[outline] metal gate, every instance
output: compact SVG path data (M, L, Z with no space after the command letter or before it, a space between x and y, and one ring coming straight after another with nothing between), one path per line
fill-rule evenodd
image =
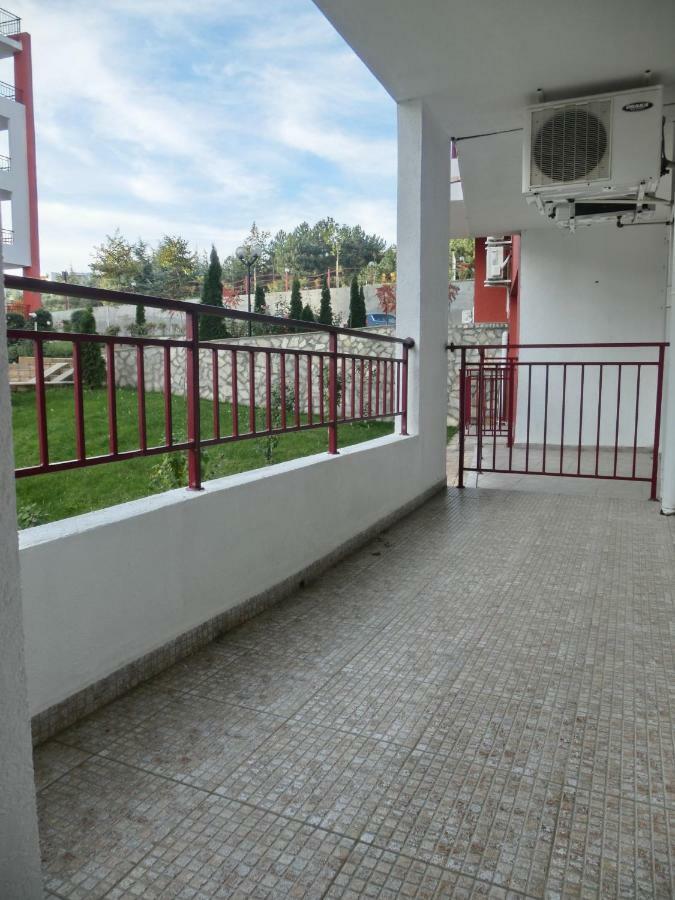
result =
M448 345L449 350L460 353L459 384L459 488L464 486L464 472L552 476L645 482L651 485L651 499L656 499L661 411L666 342L636 343L607 343L475 345Z

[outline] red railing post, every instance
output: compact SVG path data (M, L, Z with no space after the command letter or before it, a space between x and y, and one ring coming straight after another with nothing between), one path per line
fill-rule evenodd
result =
M466 393L465 389L466 369L466 349L462 346L461 353L459 380L459 448L458 471L458 488L464 488L464 465L465 443L465 435L466 425L465 421L466 411Z
M477 424L477 471L482 472L482 450L484 422L484 405L485 401L484 386L484 373L485 351L482 347L479 350L478 389Z
M401 435L408 435L408 418L407 414L408 408L408 376L409 348L407 343L404 342L402 352L402 375L401 398Z
M329 336L329 400L328 450L329 454L335 455L338 453L337 400L337 362L338 340L336 332L331 332ZM320 365L323 367L323 360Z
M34 342L35 368L35 380L38 438L40 464L44 466L49 465L47 421L44 370L44 349L42 340L37 338Z
M186 350L186 387L188 440L191 445L187 452L188 456L188 490L202 490L201 480L200 411L199 368L199 319L198 314L190 312L186 314L186 338L190 342Z
M660 441L661 419L661 413L663 389L665 354L665 345L662 344L659 348L659 352L657 374L657 383L653 451L651 482L650 500L657 500L657 485Z

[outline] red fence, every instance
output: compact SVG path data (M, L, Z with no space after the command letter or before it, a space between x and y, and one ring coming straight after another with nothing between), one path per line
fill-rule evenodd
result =
M408 352L413 340L348 329L153 297L8 275L4 276L6 287L85 299L178 311L186 315L186 339L8 330L8 338L33 342L35 362L35 395L39 464L15 470L16 478L176 451L187 451L189 488L201 488L200 454L203 447L318 428L327 428L329 454L338 453L338 424L400 417L402 434L407 433L407 398ZM76 458L51 461L49 452L44 343L55 340L72 342ZM320 331L328 334L328 350L299 349L199 340L199 318L203 316L245 320L286 330ZM97 344L105 352L108 425L108 453L88 456L85 435L85 388L83 380L82 351L87 344ZM115 348L127 345L136 348L138 448L119 450L115 364ZM149 446L146 417L145 348L161 347L163 355L164 441ZM175 441L172 408L172 365L177 351L184 355L187 416L187 440ZM210 357L210 389L213 401L212 436L203 436L200 418L200 358ZM339 347L340 336L359 337L373 343L390 343L397 356L342 352ZM226 357L231 380L228 400L232 405L231 428L222 434L220 370ZM246 378L248 414L242 428L240 390ZM256 372L256 361L264 359L262 384ZM273 404L273 390L282 400Z
M626 343L482 345L449 345L448 350L460 352L459 487L464 485L464 472L539 475L647 482L651 486L651 498L656 500L665 349L665 342ZM465 459L467 437L475 439L474 459L468 466Z

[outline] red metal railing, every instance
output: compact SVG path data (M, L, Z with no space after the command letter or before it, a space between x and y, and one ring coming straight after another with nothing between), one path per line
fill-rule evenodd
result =
M665 353L667 342L619 342L603 343L488 345L448 345L448 350L460 352L459 387L459 487L464 486L464 472L539 475L649 482L651 499L656 499ZM466 465L466 437L475 438L474 462ZM565 351L564 358L540 358L539 350Z
M8 338L33 342L35 363L35 393L39 463L15 470L16 478L183 450L188 456L188 488L201 489L201 448L230 442L326 427L329 453L338 454L338 425L385 418L401 418L401 433L407 434L407 384L408 352L414 341L391 336L220 308L149 296L6 275L5 287L97 301L146 306L185 313L186 339L48 332L8 329ZM55 340L72 342L75 440L76 452L74 459L52 460L49 453L44 351L44 343ZM302 349L199 339L199 316L244 320L290 330L318 331L328 334L328 350ZM94 455L87 454L82 349L89 343L105 349L108 426L108 453ZM116 354L117 347L135 347L137 398L138 447L127 450L118 449ZM149 445L146 415L145 350L161 347L164 430L164 441ZM184 356L188 440L174 440L172 399L173 369L178 353ZM400 356L349 352L339 349L339 336L358 337L373 343L391 343L393 354L400 348ZM209 390L200 383L204 361L210 358L210 389L213 405L212 436L204 436L200 419L200 400ZM222 373L229 375L228 399L232 408L230 432L223 433L220 411L224 388ZM242 388L247 384L248 429L243 431L240 413ZM276 389L281 399L274 407L272 392ZM263 359L262 374L257 369L257 360ZM273 410L278 411L280 421L274 421Z

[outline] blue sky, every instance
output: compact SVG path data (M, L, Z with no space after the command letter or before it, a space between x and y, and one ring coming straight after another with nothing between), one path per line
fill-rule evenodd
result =
M230 254L254 221L271 232L327 215L395 240L395 104L309 0L94 0L27 0L11 5L33 37L42 271L87 270L92 248L117 227L130 238L142 237L154 243L163 233L182 233L200 251L214 242L222 255Z

